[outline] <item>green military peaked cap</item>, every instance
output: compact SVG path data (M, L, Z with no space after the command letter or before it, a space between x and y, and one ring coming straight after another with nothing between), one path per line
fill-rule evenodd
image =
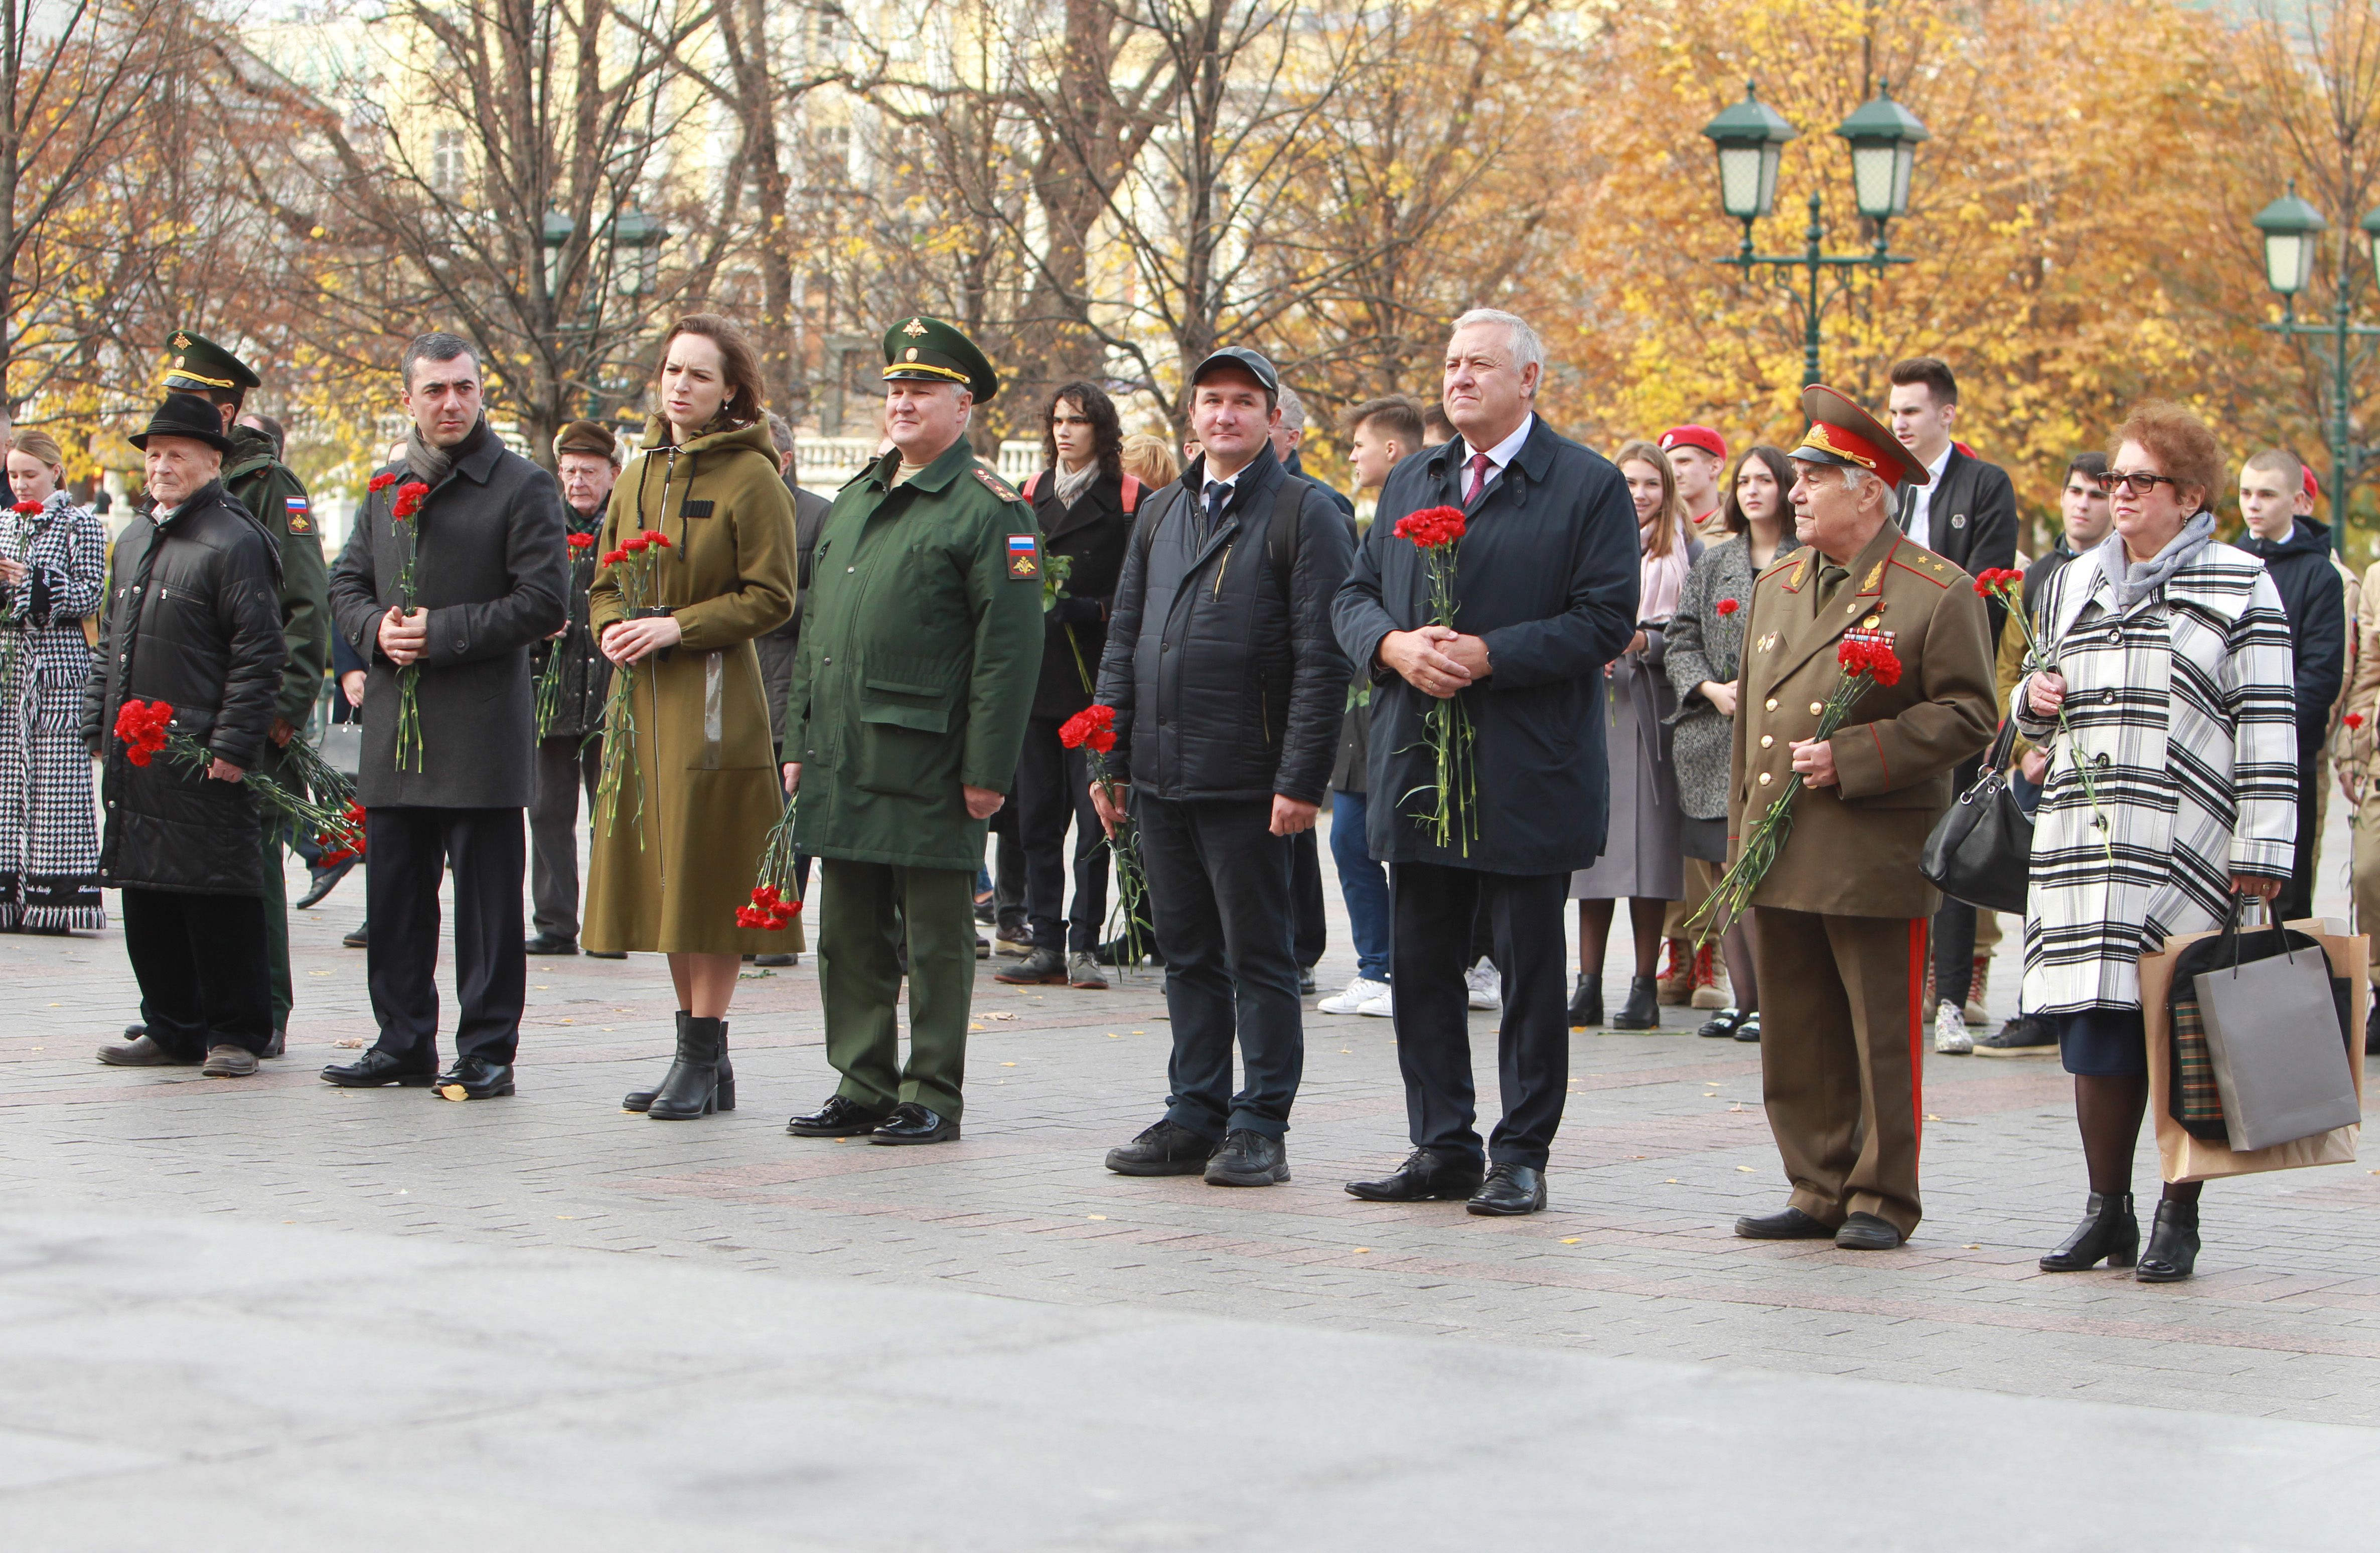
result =
M910 379L957 382L967 387L978 404L988 403L996 396L1000 383L998 373L980 349L955 326L933 317L913 316L894 324L884 335L885 381Z
M236 356L204 337L186 330L177 330L171 338L162 383L169 391L201 393L210 389L228 392L260 387L261 380Z

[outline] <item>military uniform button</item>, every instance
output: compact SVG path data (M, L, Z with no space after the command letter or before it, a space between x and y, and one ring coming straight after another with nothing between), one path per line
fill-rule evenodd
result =
M1758 774L1757 781L1760 785L1769 785L1772 781L1772 773L1764 771Z
M1779 705L1777 698L1768 698L1765 703L1765 710L1772 711L1776 710Z
M847 575L856 573L856 565L846 566L846 571Z
M1809 710L1812 715L1821 715L1825 708L1823 702L1814 700L1810 705Z
M1761 739L1760 746L1764 748L1771 747L1774 743L1774 736L1764 734Z

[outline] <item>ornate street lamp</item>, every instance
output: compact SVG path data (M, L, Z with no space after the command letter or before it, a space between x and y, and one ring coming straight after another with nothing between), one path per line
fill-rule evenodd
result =
M1866 254L1825 254L1820 195L1809 196L1804 251L1798 255L1759 255L1754 249L1752 224L1772 211L1781 146L1798 133L1748 86L1746 99L1727 108L1702 131L1718 152L1722 211L1743 224L1740 252L1716 261L1752 274L1756 266L1770 266L1772 283L1794 300L1804 322L1804 383L1819 382L1820 323L1826 304L1849 291L1859 266L1879 276L1887 266L1912 261L1888 249L1887 223L1907 213L1915 147L1930 136L1925 125L1883 90L1844 121L1836 133L1851 144L1856 207L1876 227L1876 244ZM1822 294L1821 278L1831 271L1838 274L1831 290ZM1793 270L1806 271L1806 286L1788 274Z
M623 210L613 223L614 249L625 249L625 262L617 266L617 287L622 297L639 297L657 289L660 249L670 234L662 223L633 207Z
M574 219L562 212L549 211L543 215L540 238L543 255L546 287L549 298L558 295L565 249L576 232L577 224Z
M2327 338L2333 376L2327 440L2331 459L2332 539L2335 550L2344 552L2351 479L2360 472L2374 450L2355 443L2351 418L2353 385L2358 370L2371 359L2371 346L2356 344L2380 335L2380 328L2351 322L2355 276L2351 261L2352 246L2342 233L2334 287L2333 318L2328 323L2297 321L2295 299L2310 284L2320 237L2329 225L2320 211L2298 196L2291 179L2285 193L2251 219L2262 236L2266 283L2283 299L2284 319L2263 327L2286 336ZM2360 222L2375 265L2380 265L2380 210L2374 210Z

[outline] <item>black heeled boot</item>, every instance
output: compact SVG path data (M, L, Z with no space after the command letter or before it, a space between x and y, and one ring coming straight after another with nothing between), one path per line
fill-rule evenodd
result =
M2132 1267L2139 1249L2139 1233L2132 1194L2092 1194L2087 1201L2085 1214L2080 1225L2057 1249L2038 1258L2042 1270L2053 1272L2089 1270L2104 1259L2112 1269Z
M723 1024L720 1020L690 1016L684 1025L675 1057L661 1088L653 1096L646 1114L653 1120L692 1120L719 1110L719 1073L723 1049Z
M2136 1280L2146 1283L2166 1283L2192 1278L2200 1246L2198 1202L2165 1199L2156 1209L2148 1244L2139 1259L2135 1274Z
M735 1079L726 1047L727 1022L722 1020L717 1110L731 1112L735 1108ZM623 1098L623 1110L633 1112L647 1112L657 1090L629 1092ZM692 1016L686 1011L677 1011L676 1017L679 1040L682 1046L686 1021ZM662 1087L667 1087L670 1079L665 1075ZM674 1055L673 1071L676 1061Z
M1581 974L1577 980L1568 1009L1568 1024L1573 1030L1601 1026L1604 1020L1602 992L1599 978Z
M1611 1017L1609 1027L1615 1030L1639 1031L1659 1028L1658 982L1654 977L1635 977L1631 979L1628 998L1620 1012Z

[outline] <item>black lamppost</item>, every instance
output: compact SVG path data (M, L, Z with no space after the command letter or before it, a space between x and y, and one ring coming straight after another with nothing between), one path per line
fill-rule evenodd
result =
M2292 179L2286 193L2255 215L2252 223L2263 235L2267 285L2284 300L2284 320L2262 327L2283 335L2328 337L2333 372L2331 416L2327 438L2332 465L2333 540L2335 551L2344 553L2350 482L2371 450L2355 444L2350 414L2354 376L2371 358L2371 346L2355 346L2356 340L2380 336L2380 328L2351 322L2354 269L2350 243L2342 237L2334 285L2333 319L2329 323L2297 321L2294 312L2295 297L2310 283L2320 236L2328 225L2319 210L2297 196ZM2361 223L2376 268L2380 266L2380 208L2364 215Z
M1772 212L1781 147L1799 133L1756 95L1756 86L1748 83L1746 98L1720 113L1703 131L1718 150L1723 211L1743 225L1740 252L1716 261L1751 273L1757 265L1771 266L1771 281L1796 303L1804 323L1804 384L1819 382L1820 325L1825 305L1849 290L1858 266L1881 273L1885 266L1912 261L1888 249L1887 224L1906 213L1915 147L1931 132L1889 95L1888 83L1880 84L1878 95L1853 112L1835 131L1851 144L1855 203L1861 214L1875 224L1876 242L1868 253L1832 255L1822 252L1821 196L1809 196L1804 253L1764 256L1754 251L1753 224ZM1831 290L1822 294L1820 278L1829 271L1840 272ZM1787 272L1806 270L1806 289Z

